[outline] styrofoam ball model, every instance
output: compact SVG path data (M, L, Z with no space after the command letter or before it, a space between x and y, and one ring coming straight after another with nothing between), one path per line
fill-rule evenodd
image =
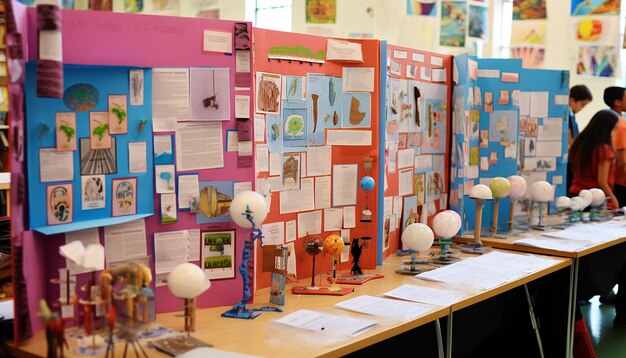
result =
M401 239L402 243L412 251L420 252L429 249L432 245L434 241L434 234L432 230L426 224L418 223L413 223L406 227L402 234Z
M211 284L208 278L200 267L191 263L184 263L177 266L169 275L167 279L167 284L171 292L178 298L189 299L195 298L205 291L210 288Z
M493 199L493 196L490 188L487 186L483 184L477 184L472 187L470 191L470 198L488 200Z
M268 212L267 204L263 196L253 191L245 191L236 195L232 201L229 209L232 220L239 226L245 228L251 228L252 225L243 214L249 209L256 227L260 227L267 216Z
M345 245L343 240L340 235L332 234L327 237L324 241L323 246L323 250L329 255L333 257L339 255L342 251Z
M593 195L591 191L584 189L580 191L578 196L579 196L585 200L586 206L588 206L592 204L593 200Z
M462 221L460 215L456 212L452 210L445 210L435 215L432 223L432 227L436 235L440 237L447 238L452 237L457 234L461 227Z
M531 189L531 195L534 201L541 202L548 202L552 199L553 195L553 188L551 184L546 181L539 181L532 184Z
M575 211L579 211L583 210L587 207L586 203L584 199L578 196L571 198L572 203L571 208L571 209Z
M595 207L599 206L603 204L606 198L604 191L598 188L593 188L588 190L593 194L593 198L592 203L591 205Z
M522 177L517 175L512 175L507 178L510 184L509 198L518 199L523 197L526 192L527 188L527 184L526 180Z
M565 196L561 196L556 199L556 204L557 208L562 209L567 209L571 208L572 204L572 201L569 197Z
M497 199L501 199L506 197L509 194L511 186L508 180L502 177L495 177L490 181L489 188L491 189L493 197Z

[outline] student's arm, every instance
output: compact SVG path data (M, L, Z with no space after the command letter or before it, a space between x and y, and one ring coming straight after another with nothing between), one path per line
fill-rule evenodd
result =
M568 148L570 148L573 141L573 137L572 136L571 131L568 131Z
M623 149L616 150L616 168L622 168L622 172L619 173L615 172L616 176L622 176L626 175L626 148L621 148Z
M608 205L609 209L615 209L619 208L619 204L617 199L614 194L609 184L609 174L611 162L612 160L608 159L603 161L599 164L598 171L598 184L600 189L604 191L605 194L608 199Z

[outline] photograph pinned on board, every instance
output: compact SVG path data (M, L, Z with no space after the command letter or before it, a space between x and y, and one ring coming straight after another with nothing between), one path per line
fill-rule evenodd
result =
M281 83L282 76L279 74L260 72L256 72L256 112L260 113L280 115L280 109L282 82Z
M46 186L47 210L47 225L54 225L65 224L73 222L73 214L74 210L73 203L73 184L55 184Z
M219 222L230 222L232 220L229 214L229 209L234 196L234 181L200 181L199 184L200 192L200 196L197 215L196 213L196 223L199 224Z
M429 202L440 199L442 194L444 191L444 179L442 174L438 171L426 172L426 201Z
M537 137L539 125L538 124L538 118L532 117L528 119L526 125L526 133L527 137Z
M80 171L82 176L87 175L112 174L117 174L116 138L112 137L111 140L111 146L107 149L92 149L90 142L91 142L91 138L80 138Z
M88 210L105 208L106 204L106 177L103 175L95 175L93 176L81 176L81 206L82 210Z
M111 134L126 134L128 131L128 120L127 95L108 95L108 110L109 132Z
M509 97L509 91L505 89L501 90L500 89L498 103L500 105L508 105L510 100Z
M189 71L189 96L190 120L219 121L228 121L231 117L231 98L230 69L226 68L191 68Z
M112 179L112 215L113 217L129 215L134 215L137 211L137 193L138 195L137 180L136 176L129 178L120 178Z
M281 157L281 190L300 190L300 153L283 153Z
M76 113L72 112L56 112L56 151L75 151L77 148L77 143L76 136L77 132L76 123Z
M89 112L90 128L90 141L91 149L106 149L111 148L112 144L112 140L111 136L109 132L109 123L108 112Z
M235 230L232 231L206 232L201 232L202 248L202 267L209 280L235 278L235 241L236 243Z

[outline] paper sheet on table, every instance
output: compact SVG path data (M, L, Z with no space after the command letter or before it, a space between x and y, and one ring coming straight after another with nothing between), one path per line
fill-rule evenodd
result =
M224 168L224 162L222 126L222 122L177 122L176 127L176 151L177 171L184 171L202 169Z
M154 132L167 132L176 130L176 121L179 119L185 119L189 118L189 68L156 68L152 70L152 106L153 112L152 116Z
M282 324L315 332L322 332L328 334L338 334L351 337L354 337L370 329L378 324L376 321L324 313L310 310L298 310L281 318L276 320L275 322Z
M315 209L319 209L328 208L331 206L331 176L324 176L322 177L315 177Z
M146 236L145 224L144 219L140 219L131 222L104 227L104 237L107 268L111 262L125 261L132 259L147 257Z
M338 206L355 205L357 201L357 174L358 166L355 164L342 164L340 165L333 165L332 194L332 199L333 206Z
M327 45L326 60L363 62L362 49L360 43L341 40L332 39L328 38L327 41Z
M42 148L39 150L40 176L41 183L61 181L70 181L74 179L74 167L73 163L74 151L57 151L56 148Z
M454 290L433 288L407 284L403 285L383 294L387 296L410 301L418 302L440 306L448 306L460 301L469 295L465 292Z
M128 147L129 173L145 173L147 170L147 146L146 142L129 142Z
M338 308L361 313L378 316L396 319L406 322L416 319L426 314L434 309L433 306L424 304L376 297L367 295L362 295L357 297L340 302L334 305Z
M178 209L190 209L190 204L194 198L199 198L199 183L198 174L191 174L187 175L182 175L178 176Z
M610 222L599 223L595 224L591 223L574 225L560 231L542 233L542 236L563 239L586 241L597 244L599 243L611 241L619 238L626 237L626 226L619 222ZM602 235L597 235L598 232L602 232Z
M307 176L322 176L331 174L331 160L332 146L320 146L318 147L309 147L307 150L306 162Z
M298 238L304 237L308 235L321 234L322 224L322 210L312 211L313 212L299 213L298 216Z
M274 245L283 245L285 241L284 221L279 222L266 224L262 224L262 231L264 236L263 240L263 244Z
M374 85L375 71L373 67L343 67L342 73L343 83L343 92L374 92Z
M590 242L577 240L573 241L559 239L541 238L543 239L533 238L525 238L514 241L513 243L519 245L529 246L542 248L567 252L575 252L583 250L593 245Z
M530 111L529 116L532 117L543 118L548 116L549 100L549 92L545 91L546 92L530 92Z

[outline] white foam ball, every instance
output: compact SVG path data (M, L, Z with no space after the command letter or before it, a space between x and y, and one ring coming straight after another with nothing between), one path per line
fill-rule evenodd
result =
M167 279L167 284L171 292L177 297L187 299L195 298L211 287L210 281L202 269L197 265L190 263L184 263L177 266L169 275Z
M434 234L432 230L426 224L418 223L413 223L406 227L402 234L401 239L402 243L410 249L414 251L419 252L429 249L432 245L434 241Z
M256 227L260 227L267 216L268 212L267 204L263 196L253 191L245 191L236 195L232 201L229 209L232 220L239 226L245 228L251 228L252 225L243 214L248 210L253 218Z

